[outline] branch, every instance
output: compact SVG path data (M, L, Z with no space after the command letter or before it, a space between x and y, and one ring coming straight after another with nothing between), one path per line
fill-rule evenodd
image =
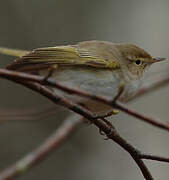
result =
M61 127L48 138L45 142L32 152L27 155L22 159L13 165L6 169L0 173L0 180L8 180L13 178L28 170L43 160L55 149L65 142L65 141L77 128L83 121L82 118L77 118L74 114L73 118L69 117L69 119L65 120L65 121Z
M165 130L169 131L169 124L164 123L160 122L157 121L150 117L148 117L135 111L130 108L130 109L123 105L119 103L116 103L115 107L124 112L137 118L156 127L158 127Z
M42 120L48 117L57 113L56 111L56 107L52 106L48 106L50 105L40 108L36 109L36 107L31 108L27 109L22 109L22 111L18 109L11 109L13 110L8 109L0 110L0 122L8 121L13 122L22 120L23 121L27 121L36 120L34 119L38 120Z
M142 159L149 159L147 158L160 161L159 160L163 161L167 159L168 158L163 158L156 156L149 155L144 155L141 153L124 139L119 135L113 126L111 127L103 121L100 119L96 119L91 112L83 107L79 106L79 105L68 100L66 98L57 96L56 94L52 92L47 88L40 84L48 85L53 84L53 86L60 86L55 82L46 78L45 82L43 77L30 75L24 73L8 71L6 70L0 70L0 76L7 79L11 80L15 82L23 85L37 92L46 97L56 104L58 104L69 109L70 110L76 113L81 115L86 118L101 130L110 139L114 141L118 144L129 153L136 163L140 169L145 179L149 180L153 180L153 179L149 171L145 165ZM117 107L130 114L128 111L126 111L124 107L113 101L106 99L103 97L93 95L83 91L74 90L70 89L67 87L61 86L62 90L68 91L70 93L76 94L96 100L113 107ZM144 118L147 123L147 117L144 117ZM6 173L9 170L11 169L7 169ZM137 115L138 114L134 112L134 114L136 114ZM142 119L143 118L139 116L139 118L141 118ZM30 82L30 81L34 81L35 82ZM15 169L14 173L17 170ZM168 131L168 126L167 129Z
M126 107L121 105L115 101L113 100L111 100L101 96L97 96L88 92L83 91L78 89L74 89L64 86L59 83L57 83L54 79L48 78L50 79L45 79L45 81L44 82L44 77L35 75L32 75L24 73L0 69L0 77L5 78L11 80L19 80L17 79L23 80L36 82L41 84L51 86L66 92L70 94L72 94L88 98L94 100L95 100L104 104L106 104L114 108L117 108L124 112L137 118L143 121L156 127L160 128L164 130L169 131L169 126L166 122L166 124L162 123L157 120L154 119L138 113L130 108L130 109ZM156 86L158 87L160 83L155 82L157 83ZM148 87L151 89L152 87L153 86ZM166 80L165 81L166 83Z
M134 100L144 95L145 94L149 93L169 84L169 75L168 73L164 73L166 74L161 75L158 77L154 77L154 78L150 80L151 79L147 79L149 80L148 82L150 83L147 83L143 84L143 86L138 92L136 95L129 99L129 101ZM156 80L153 80L154 79Z
M146 154L140 154L140 158L142 159L153 160L162 162L166 162L169 163L169 158L168 158L157 156Z
M25 82L14 79L13 80L10 76L6 79L11 79L17 83L21 84L41 94L49 99L56 104L58 104L67 108L78 114L79 114L86 118L98 127L101 131L105 133L108 138L113 140L129 153L136 163L140 169L145 179L149 180L153 180L153 179L149 171L142 160L139 157L138 151L132 146L128 143L121 137L120 137L116 131L102 121L98 119L95 119L92 115L92 113L83 107L79 106L79 105L69 101L66 99L65 98L56 96L57 95L53 93L49 90L41 85L40 85L36 83ZM5 180L3 179L2 179L0 180Z

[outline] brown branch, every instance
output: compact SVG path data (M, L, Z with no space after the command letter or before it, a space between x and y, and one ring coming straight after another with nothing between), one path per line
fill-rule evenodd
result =
M13 165L9 167L0 173L0 180L7 180L12 179L17 176L21 174L34 166L38 163L46 158L51 152L62 144L77 128L83 121L82 118L72 116L76 118L67 119L60 128L55 131L45 142L32 152L28 154L22 159Z
M7 71L5 70L0 70L0 76L4 78L8 79L23 85L41 94L49 99L53 102L60 105L65 107L72 111L77 113L81 115L89 120L99 128L108 138L113 140L129 153L136 163L140 169L145 179L149 180L153 180L153 179L149 171L142 160L143 159L147 159L151 157L151 159L156 160L160 160L159 156L153 156L149 155L149 157L144 155L131 145L119 135L115 129L116 128L111 128L101 120L99 119L95 119L95 118L91 112L83 107L82 107L75 103L71 102L66 99L62 97L59 97L55 94L45 87L37 83L29 82L24 81L27 80L41 83L46 85L46 82L50 84L51 83L48 78L45 82L43 77L43 83L41 79L37 79L41 77L35 76L30 76L26 74ZM94 99L114 107L118 107L122 109L122 110L126 112L126 110L118 104L116 102L108 100L103 97L99 97L82 91L72 90L66 87L66 89L72 91L72 93L77 93L78 95L85 96L85 97L89 96L89 98ZM10 169L9 170L8 168L6 172L10 173ZM164 158L161 158L161 162L162 161L164 161ZM144 120L147 120L146 116ZM15 173L16 170L12 172ZM55 85L57 85L56 83L55 81ZM1 175L5 173L3 171L3 173ZM65 87L62 88L65 89ZM129 113L128 110L127 113ZM141 118L143 117L138 117Z
M56 114L56 107L47 105L49 106L47 106L37 109L34 106L33 108L18 110L20 109L8 109L0 110L0 122L5 122L3 121L10 122L8 121L12 122L19 121L21 120L24 121L41 120L42 120L52 115Z
M98 119L98 120L93 117L91 112L75 103L71 102L66 99L65 98L56 96L57 95L53 93L49 90L41 85L40 84L27 82L19 81L10 77L6 78L12 80L29 88L41 94L49 99L56 104L58 104L67 108L78 114L79 114L86 118L94 124L103 132L107 135L108 138L113 140L129 153L136 163L140 169L145 179L149 180L153 180L153 179L149 171L142 160L142 159L139 158L139 155L136 149L128 143L121 137L118 134L115 130L116 129L111 129L110 126L109 126L102 121ZM3 180L5 179L0 179Z
M142 159L153 160L162 162L166 162L169 163L169 158L168 158L157 156L146 154L140 154L140 158Z
M24 73L0 69L0 77L6 78L8 79L15 80L17 79L30 81L37 82L41 84L55 87L59 89L68 93L81 96L95 100L104 103L102 104L106 104L114 108L117 108L124 112L137 118L147 123L159 128L169 131L169 125L166 123L159 122L159 121L141 114L140 114L133 110L121 105L113 100L111 100L101 96L97 96L88 92L83 91L78 89L74 89L64 86L52 79L51 78L47 79L46 78L44 82L44 77L40 76L37 76ZM159 85L155 85L158 86L160 86ZM151 90L151 85L150 88ZM160 84L160 82L158 83Z
M125 106L119 103L116 103L115 107L124 112L137 118L156 127L162 128L163 129L169 131L169 124L165 123L159 122L150 117L148 117L135 111L130 108L128 108Z
M134 100L144 95L145 94L149 93L160 88L169 84L169 74L167 73L165 73L165 75L158 77L155 78L155 80L153 80L154 78L150 80L148 78L149 82L150 83L146 83L142 85L144 86L140 89L136 95L129 99L129 101Z

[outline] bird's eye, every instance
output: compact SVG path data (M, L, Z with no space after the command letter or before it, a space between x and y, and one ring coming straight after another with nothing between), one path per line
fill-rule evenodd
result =
M142 63L142 61L140 60L136 60L135 63L137 65L141 65Z

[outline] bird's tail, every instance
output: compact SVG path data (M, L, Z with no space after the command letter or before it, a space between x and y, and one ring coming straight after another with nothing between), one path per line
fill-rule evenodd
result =
M28 53L29 53L29 51L23 50L13 49L2 47L0 47L0 54L3 54L17 57L21 57Z

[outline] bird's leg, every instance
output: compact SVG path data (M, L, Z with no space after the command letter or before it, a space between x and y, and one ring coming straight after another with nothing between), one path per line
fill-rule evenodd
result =
M58 67L58 65L53 65L49 67L49 71L48 72L45 76L43 80L44 81L45 81L52 76L52 75L55 69L56 70Z
M112 130L114 130L114 128L111 122L104 118L111 116L111 115L115 115L119 113L119 110L114 109L112 110L107 112L99 113L98 115L98 113L94 115L95 120L96 119L100 119L106 123L110 128ZM118 93L114 99L113 98L112 105L113 103L115 104L118 99L119 99L122 94L124 90L124 83L121 83L119 87L119 89ZM105 135L101 130L100 133L101 135Z
M97 118L101 118L99 119L109 117L112 115L115 115L119 113L119 110L115 109L105 112L98 113L93 116L97 119ZM119 87L119 89L118 93L115 97L112 102L112 105L114 103L115 105L116 102L120 97L124 90L124 83L121 83Z
M120 97L124 91L125 86L124 83L125 82L121 82L119 86L118 94L116 95L112 102L115 104L118 99L119 101Z

